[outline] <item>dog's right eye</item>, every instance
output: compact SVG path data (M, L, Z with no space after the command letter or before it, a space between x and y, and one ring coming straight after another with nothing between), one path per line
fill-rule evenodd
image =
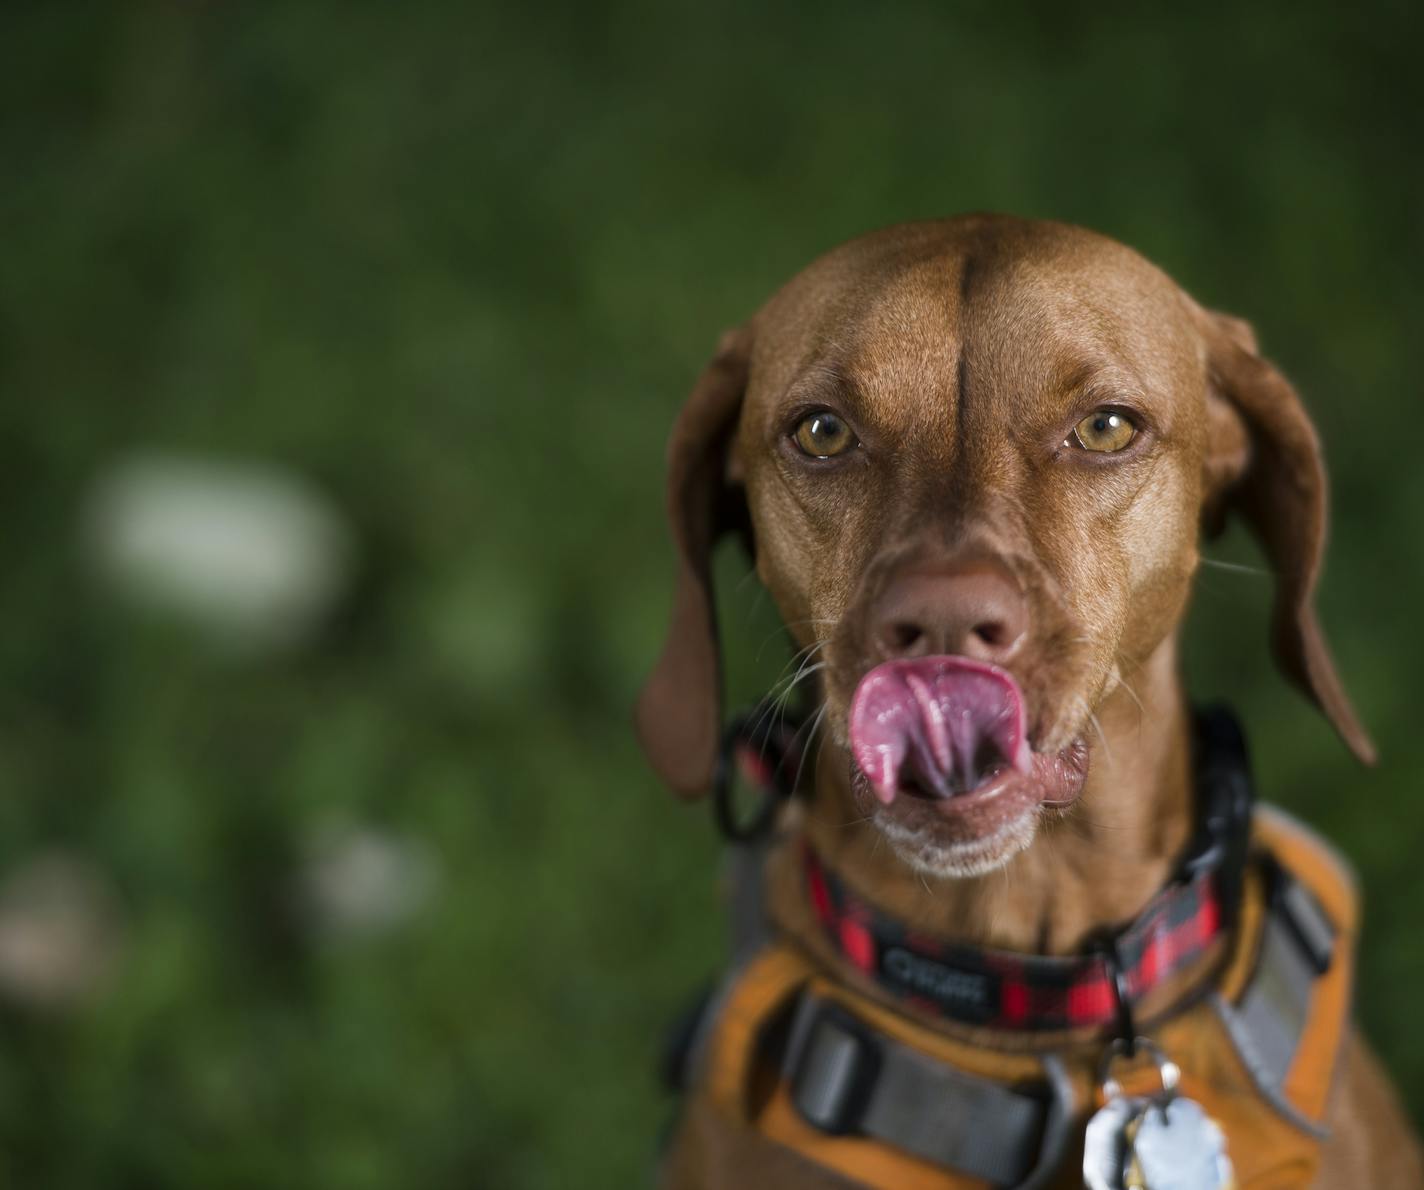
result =
M1126 449L1137 435L1137 427L1126 415L1114 409L1105 407L1097 410L1080 420L1074 428L1073 435L1079 448L1095 453L1117 453Z
M803 418L795 427L792 437L799 450L806 455L818 459L827 459L843 454L857 444L855 436L846 423L836 415L828 411L818 411Z

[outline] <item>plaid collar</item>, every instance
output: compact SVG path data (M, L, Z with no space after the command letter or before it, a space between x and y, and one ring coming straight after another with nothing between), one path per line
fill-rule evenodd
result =
M1222 930L1223 917L1215 873L1208 869L1164 887L1137 918L1101 948L1071 957L1051 957L953 944L913 931L858 896L824 866L808 845L803 852L810 901L839 953L898 999L929 1015L992 1028L1041 1031L1110 1026L1130 1019L1131 1005L1202 954Z
M994 1028L1039 1031L1109 1027L1130 1041L1136 1035L1132 1007L1154 988L1202 955L1217 937L1235 923L1254 797L1244 739L1232 713L1222 706L1199 710L1194 719L1194 758L1197 828L1172 880L1156 894L1135 919L1078 956L1045 956L967 947L917 933L855 894L807 846L804 850L805 874L810 901L839 954L900 1000L933 1016Z

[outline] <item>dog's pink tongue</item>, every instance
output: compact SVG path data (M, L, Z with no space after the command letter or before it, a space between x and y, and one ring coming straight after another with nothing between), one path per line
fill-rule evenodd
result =
M946 655L885 662L864 675L853 698L849 718L853 758L868 778L878 798L887 805L895 799L903 776L912 775L926 791L945 798L974 789L989 768L1003 762L1027 774L1032 764L1021 692L1012 677L998 667L961 656Z

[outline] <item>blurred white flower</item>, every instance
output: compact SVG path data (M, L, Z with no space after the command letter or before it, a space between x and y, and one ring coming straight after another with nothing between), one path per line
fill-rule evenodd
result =
M107 880L91 865L78 857L58 852L38 855L5 876L0 886L0 994L32 1007L64 1007L95 991L112 968L120 951L118 899Z
M268 465L245 465L179 456L139 455L118 462L99 478L91 495L86 526L99 569L120 592L141 605L191 621L226 644L257 650L279 648L305 638L332 606L351 575L354 551L351 530L331 502L300 476Z
M368 826L349 824L329 824L317 830L308 844L306 861L301 874L301 895L306 918L319 934L338 941L384 934L413 918L429 900L438 881L438 863L422 842Z

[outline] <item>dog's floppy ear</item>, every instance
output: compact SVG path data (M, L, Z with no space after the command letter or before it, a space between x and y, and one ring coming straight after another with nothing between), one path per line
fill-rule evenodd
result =
M1318 435L1295 391L1282 374L1260 355L1251 326L1238 318L1210 311L1201 311L1207 348L1209 441L1205 462L1207 532L1216 530L1227 511L1241 514L1262 546L1274 570L1276 587L1272 619L1272 640L1275 659L1287 677L1318 705L1356 757L1368 765L1376 760L1375 748L1343 689L1317 618L1313 597L1323 560L1327 521L1327 482Z
M667 509L678 557L676 588L667 637L662 652L642 690L634 713L638 738L655 771L678 794L691 798L706 792L713 778L719 744L721 701L721 669L711 571L713 545L724 532L742 525L741 498L726 482L727 450L737 422L749 368L751 331L745 326L724 333L716 352L697 381L673 427L667 451Z

